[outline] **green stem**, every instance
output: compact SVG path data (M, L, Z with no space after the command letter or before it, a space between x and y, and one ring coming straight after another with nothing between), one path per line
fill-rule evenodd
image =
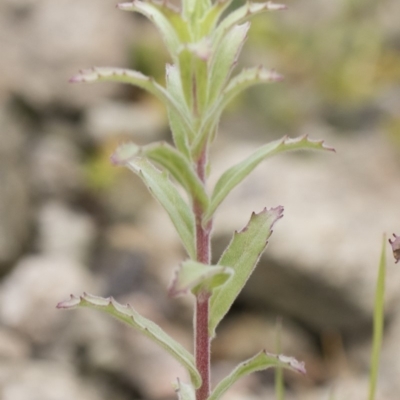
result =
M380 260L376 288L374 308L373 329L373 339L371 359L371 366L369 386L369 391L368 400L375 400L375 395L378 377L379 364L380 354L383 336L384 320L384 301L385 287L386 265L386 235L383 235L383 240Z

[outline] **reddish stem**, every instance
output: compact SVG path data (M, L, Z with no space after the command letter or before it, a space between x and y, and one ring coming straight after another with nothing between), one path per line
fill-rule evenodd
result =
M196 400L206 400L210 394L210 339L208 333L209 296L208 293L204 295L198 295L196 301L196 312L195 316L196 332L195 346L196 366L202 378L202 383L200 387L196 392Z
M208 331L209 305L210 293L205 292L201 292L196 295L195 326L195 348L196 366L202 378L202 383L200 387L196 392L196 400L206 400L210 394L210 339ZM205 228L202 224L202 219L204 211L198 202L195 200L193 206L196 219L196 237L197 261L201 262L205 264L210 264L211 255L210 246L211 221ZM204 150L201 155L197 163L197 173L201 181L205 183L206 150Z

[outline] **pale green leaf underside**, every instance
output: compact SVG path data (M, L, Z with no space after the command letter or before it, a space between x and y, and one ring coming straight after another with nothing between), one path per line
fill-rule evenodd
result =
M209 292L211 292L218 287L226 283L231 276L233 272L231 268L224 266L214 265L216 266L207 265L191 260L183 262L176 272L169 291L170 295L174 297L188 293L190 291L196 292L203 289Z
M225 171L216 184L212 194L210 206L204 218L203 223L206 223L213 215L215 211L228 194L264 160L269 157L287 151L307 149L316 150L326 150L333 151L333 149L325 146L323 141L315 141L311 140L306 136L291 139L286 137L279 140L268 143L260 148L246 159Z
M153 196L157 199L167 212L176 229L187 252L190 258L194 259L196 255L195 244L195 229L194 214L182 197L175 186L171 181L166 173L162 173L145 158L135 158L127 161L123 164L129 168L139 176L140 176L149 189Z
M196 396L195 395L195 391L192 385L181 382L178 378L178 382L175 386L175 390L177 394L178 400L195 400Z
M208 206L209 200L204 187L188 161L180 152L166 142L160 142L144 146L142 149L143 154L166 169L186 190L190 195L192 199L196 199L202 206L205 210Z
M233 370L230 375L225 378L219 383L207 400L217 400L236 382L241 378L254 372L264 370L273 367L280 367L304 374L306 373L304 363L300 362L293 358L282 355L276 355L265 352L267 351L262 351L252 358L238 365L238 367Z
M218 263L219 266L230 266L234 272L231 278L222 286L215 289L211 297L210 303L209 324L209 333L212 338L215 334L215 330L218 324L229 310L238 295L253 271L259 259L267 244L267 240L271 234L273 225L283 214L283 207L280 206L269 210L265 209L258 214L253 213L247 226L241 232L235 232L233 237L230 243L222 255Z
M158 29L171 55L175 61L181 42L177 32L172 24L170 20L173 15L170 15L173 11L165 6L158 6L156 3L134 0L129 3L122 3L118 4L118 8L122 10L137 12L147 17ZM176 13L175 23L178 21L179 14ZM184 28L183 22L180 26L180 30Z
M84 294L83 296L77 297L71 295L70 300L60 302L56 308L69 309L79 307L87 307L96 309L105 312L126 323L138 330L150 339L162 347L176 359L180 363L186 368L190 375L193 383L195 387L199 387L201 383L201 378L195 366L194 357L181 345L173 339L160 327L153 322L140 315L134 308L129 305L121 305L111 297L105 298Z

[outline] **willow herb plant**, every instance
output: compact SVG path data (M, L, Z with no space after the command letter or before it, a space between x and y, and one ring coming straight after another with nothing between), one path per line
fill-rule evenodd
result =
M226 11L232 0L183 0L179 9L165 2L135 0L130 3L119 4L118 9L141 13L157 25L173 62L166 66L166 87L137 71L115 68L96 68L80 71L70 82L121 82L137 86L151 93L163 102L167 110L174 146L164 142L153 143L142 147L132 144L125 144L118 148L112 158L114 164L126 166L141 178L151 193L167 212L178 233L188 257L175 272L169 292L172 297L190 293L195 299L194 322L194 355L168 335L156 324L137 313L132 306L119 304L112 298L102 298L86 294L57 304L59 308L89 307L102 310L127 323L161 346L185 367L190 377L190 382L177 381L176 388L178 398L184 400L217 400L240 378L253 372L271 367L287 368L304 374L304 364L290 357L270 354L263 350L252 358L240 364L212 390L210 386L210 347L218 325L228 311L255 267L266 246L274 224L283 216L283 207L279 206L253 213L246 227L235 234L216 265L211 265L211 237L214 214L227 195L255 168L265 159L282 152L300 149L331 150L320 141L312 141L305 137L290 139L286 137L260 147L246 159L227 169L221 176L210 194L207 189L207 180L210 167L209 150L217 134L221 113L232 99L250 86L278 81L282 79L275 71L259 67L245 69L231 77L250 26L248 20L253 16L264 12L284 9L283 4L248 2L230 12ZM188 195L184 198L176 186L180 186Z

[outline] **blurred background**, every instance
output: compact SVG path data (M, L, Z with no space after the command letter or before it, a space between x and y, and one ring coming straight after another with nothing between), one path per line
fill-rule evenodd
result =
M164 63L169 61L157 31L141 16L117 11L114 0L0 0L0 398L4 400L167 400L175 398L170 382L185 376L178 364L145 338L107 316L89 310L65 311L55 310L57 302L85 291L129 303L191 349L192 298L168 299L167 290L174 268L185 256L167 217L131 172L111 166L108 158L118 144L130 139L140 144L170 139L165 111L155 99L135 88L111 84L71 85L66 81L80 69L97 65L135 68L164 82ZM298 153L280 156L263 163L223 204L215 220L214 255L217 260L235 229L242 229L252 212L279 205L285 206L285 217L279 221L256 271L219 330L213 349L214 374L216 381L229 372L236 363L251 356L263 348L275 352L277 321L282 323L281 351L306 362L308 376L286 375L287 399L327 399L332 392L336 399L361 399L367 396L374 293L382 234L400 233L400 2L396 0L287 0L288 10L255 17L239 66L265 65L285 75L283 83L253 88L232 103L225 114L212 154L211 183L226 169L264 143L287 134L293 137L307 134L336 148L337 154ZM386 301L386 321L377 399L396 400L400 391L400 273L388 249L388 269ZM232 399L274 399L272 370L244 378L224 397Z

